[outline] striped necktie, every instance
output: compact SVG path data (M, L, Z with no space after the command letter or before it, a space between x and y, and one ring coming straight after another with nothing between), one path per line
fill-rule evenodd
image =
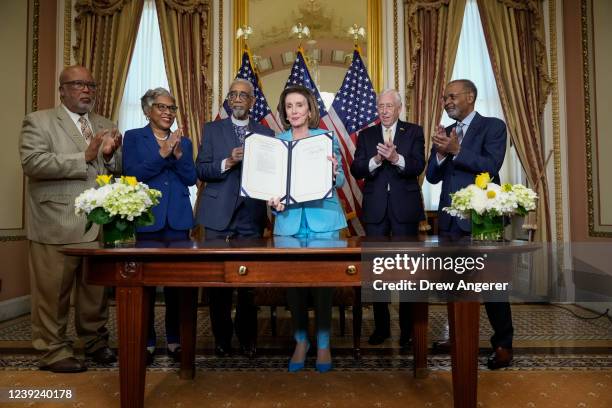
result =
M85 139L87 145L89 145L93 136L92 131L87 120L84 116L81 116L78 120L80 127L81 132Z
M456 132L458 139L459 144L461 144L464 136L464 132L463 128L465 125L465 124L461 122L457 122L456 127Z

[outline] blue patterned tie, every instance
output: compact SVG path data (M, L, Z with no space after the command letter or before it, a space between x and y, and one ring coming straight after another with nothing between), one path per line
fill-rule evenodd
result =
M247 133L248 127L249 126L239 126L235 124L233 124L234 131L238 138L240 145L244 144L245 137Z

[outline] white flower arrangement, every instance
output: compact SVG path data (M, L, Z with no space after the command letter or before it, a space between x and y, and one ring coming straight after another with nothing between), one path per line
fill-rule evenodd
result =
M90 229L93 223L104 225L105 224L114 223L116 228L123 230L127 228L130 223L138 226L151 225L155 220L151 208L159 203L161 192L150 188L145 184L137 181L135 177L127 177L123 176L118 180L109 175L101 175L96 178L99 188L90 188L79 195L75 200L75 214L80 215L86 215L88 220L86 230Z
M536 208L537 194L532 190L520 184L513 185L508 183L501 185L492 182L488 173L481 173L476 178L474 183L456 192L451 194L451 205L442 209L453 216L471 220L472 226L472 239L483 241L503 241L504 235L504 226L503 217L517 214L523 216Z
M476 214L479 216L498 216L525 215L530 211L535 210L536 206L537 194L532 190L520 184L510 184L506 183L501 186L492 182L488 173L482 173L477 176L474 183L456 192L451 194L451 205L442 209L453 216L459 217L463 219L470 219Z

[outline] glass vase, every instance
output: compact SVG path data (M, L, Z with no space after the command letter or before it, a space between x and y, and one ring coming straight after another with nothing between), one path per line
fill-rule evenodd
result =
M472 216L472 221L471 225L472 229L471 234L472 241L479 241L500 242L504 240L504 216L481 215L479 216Z
M118 225L115 221L102 225L102 238L103 246L107 248L113 248L130 247L134 245L136 241L136 228L134 222L125 222L121 225Z

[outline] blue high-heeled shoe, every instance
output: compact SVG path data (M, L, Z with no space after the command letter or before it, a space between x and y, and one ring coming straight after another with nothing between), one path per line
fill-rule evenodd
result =
M305 366L305 361L310 347L310 343L308 342L307 341L305 356L304 355L304 360L297 362L293 362L291 359L289 360L288 369L289 372L296 372L302 370Z
M317 359L315 366L316 370L321 373L324 373L329 371L332 370L332 361L324 363L320 363Z

